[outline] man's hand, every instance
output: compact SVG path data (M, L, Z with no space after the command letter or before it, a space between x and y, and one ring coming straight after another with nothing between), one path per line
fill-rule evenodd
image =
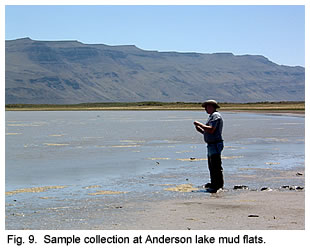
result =
M206 132L212 134L215 132L215 127L213 127L203 124L198 121L194 121L194 124L197 130L198 131L202 133Z
M194 121L194 124L197 131L203 134L204 134L204 130L201 125L204 125L198 121Z
M201 123L198 121L194 121L194 125L196 126L200 126L200 127L205 125Z

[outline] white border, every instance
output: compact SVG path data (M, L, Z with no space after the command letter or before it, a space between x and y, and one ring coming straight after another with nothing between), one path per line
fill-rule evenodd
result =
M3 5L306 5L307 0L253 0L156 0L109 0L48 0L43 1L41 0L2 0Z
M99 234L103 235L110 234L114 234L132 237L142 234L145 238L148 234L155 236L160 236L163 234L173 236L181 236L208 235L217 237L220 236L229 236L242 235L246 234L263 236L267 243L263 245L200 245L132 245L128 246L110 245L92 245L91 248L102 249L129 249L146 249L171 249L176 246L179 249L253 249L261 248L266 249L296 249L301 250L307 248L307 237L309 234L309 202L308 191L306 190L306 230L284 230L280 231L270 230L259 231L255 230L248 231L244 230L241 231L237 230L230 231L226 230L208 231L201 230L197 231L171 231L166 230L154 231L140 231L136 230L128 231L124 231L120 230L116 231L87 231L83 230L77 231L59 231L55 230L49 231L13 231L5 230L4 218L5 216L4 209L5 207L4 202L5 178L4 171L5 161L4 144L2 143L1 154L1 192L2 190L1 209L2 215L0 220L2 228L0 245L12 249L21 249L25 246L7 245L6 242L8 234L15 234L27 238L30 234L34 234L37 239L43 239L44 234L52 234L56 236L68 236L73 234L82 237ZM310 62L309 47L310 5L307 0L291 0L287 1L275 0L263 0L259 1L239 0L220 0L216 1L206 0L181 0L177 1L173 0L160 1L150 0L117 0L113 1L109 0L92 0L84 1L62 0L2 0L0 4L0 52L1 58L0 62L1 68L0 75L1 89L0 100L2 104L1 115L1 136L2 142L4 142L5 138L5 129L4 94L5 71L4 67L5 43L5 6L8 5L306 5L306 26L305 59L306 79L305 83L306 91L306 101L309 96L309 68ZM85 249L85 245L72 245L68 247L64 246L46 245L42 242L30 247L34 249L51 248L55 249L81 248ZM305 153L309 151L308 143L309 139L308 127L309 121L308 116L309 102L306 102L306 148ZM306 188L309 187L309 171L305 168L306 175ZM308 165L308 157L306 154L306 160L305 165Z

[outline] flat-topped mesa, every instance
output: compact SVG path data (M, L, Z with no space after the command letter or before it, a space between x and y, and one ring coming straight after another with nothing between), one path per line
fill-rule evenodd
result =
M211 53L184 52L144 50L132 45L85 44L76 40L48 41L34 40L27 38L6 41L6 62L5 83L6 104L22 103L27 104L67 104L101 102L139 102L143 101L178 102L198 102L209 98L224 102L300 101L305 99L305 69L301 67L292 67L279 65L260 55L235 55L229 52Z

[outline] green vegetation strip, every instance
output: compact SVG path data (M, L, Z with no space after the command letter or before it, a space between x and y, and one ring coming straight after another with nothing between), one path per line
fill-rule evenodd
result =
M71 111L78 110L76 111L87 110L202 110L201 103L194 103L176 102L172 103L162 102L137 102L133 103L123 102L107 102L105 103L92 103L70 104L8 104L4 107L6 111ZM226 111L250 111L287 112L305 112L305 102L261 102L259 103L220 103L221 109L219 110Z

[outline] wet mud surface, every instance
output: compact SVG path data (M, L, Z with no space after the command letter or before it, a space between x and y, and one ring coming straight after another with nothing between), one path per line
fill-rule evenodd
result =
M270 205L276 206L273 200L280 204L282 199L295 199L292 194L297 194L296 206L289 209L299 209L299 216L294 224L283 219L280 224L266 216L266 220L271 220L270 229L285 228L299 229L304 226L301 221L304 216L304 189L296 189L305 185L304 159L304 117L279 116L275 115L223 113L225 147L222 158L224 171L225 189L217 194L209 194L203 187L209 180L204 144L201 137L193 130L192 121L199 119L204 122L206 115L202 112L120 112L6 112L6 206L5 221L6 229L186 229L187 222L190 228L203 229L207 218L197 216L197 209L206 206L219 216L218 209L225 211L233 210L236 216L244 211L246 202L247 209L258 204L261 210L247 210L246 219L263 219L261 202L265 194ZM167 212L173 218L173 213L179 213L192 204L191 211L189 215L177 214L185 220L173 222L161 213ZM150 217L162 216L161 222L146 221ZM226 225L227 229L238 229L237 222L231 221L233 228ZM237 185L248 186L245 190L233 189ZM275 218L283 211L275 206ZM258 229L263 227L261 222L249 229ZM218 227L215 220L212 229ZM155 212L155 207L163 212ZM270 129L264 129L267 123Z

